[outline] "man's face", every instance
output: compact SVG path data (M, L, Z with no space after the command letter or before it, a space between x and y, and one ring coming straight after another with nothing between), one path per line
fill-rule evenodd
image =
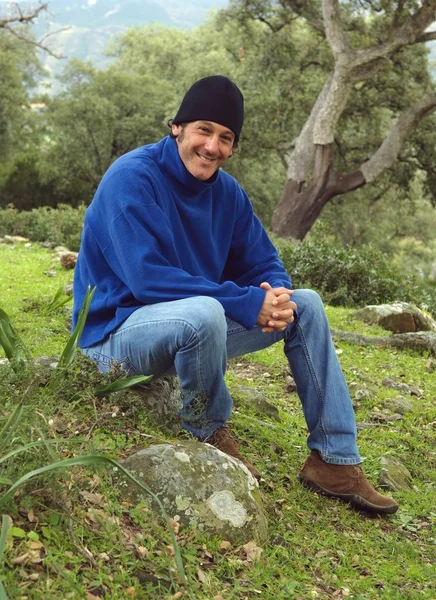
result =
M188 123L185 127L178 125L172 125L172 132L176 139L177 144L180 157L186 168L193 176L203 181L208 180L226 161L232 154L235 135L230 129L216 123L208 121L197 121Z

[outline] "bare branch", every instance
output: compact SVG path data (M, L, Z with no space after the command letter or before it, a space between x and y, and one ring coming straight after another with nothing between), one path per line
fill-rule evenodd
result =
M55 58L60 59L65 57L54 52L46 45L42 42L50 36L65 30L69 29L69 27L66 27L46 35L40 41L32 39L32 38L22 33L18 30L8 25L3 28L7 31L13 36L27 44L29 44L39 48Z
M56 53L47 46L45 42L50 37L58 34L71 28L69 27L64 27L48 33L38 40L35 40L31 35L26 33L24 29L17 27L17 25L30 25L35 21L42 11L46 11L48 7L48 2L42 2L39 6L25 13L18 3L13 3L15 9L15 13L9 17L0 18L0 28L7 32L14 37L23 42L34 46L42 50L55 58L60 59L65 57Z
M398 120L382 143L379 148L369 160L362 165L360 169L364 176L366 183L374 181L378 176L381 173L392 166L396 160L402 145L410 133L418 122L436 110L436 93L428 95L422 100L402 113Z
M20 6L16 2L14 5L16 10L16 14L10 17L6 17L0 18L0 28L8 28L8 26L16 23L27 24L32 23L38 16L41 12L47 10L48 4L47 2L43 2L36 8L26 13L24 13Z

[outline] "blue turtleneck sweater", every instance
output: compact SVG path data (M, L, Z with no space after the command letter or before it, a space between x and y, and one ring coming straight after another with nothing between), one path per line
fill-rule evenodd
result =
M221 170L205 182L193 177L186 169L180 158L175 140L167 136L157 143L139 148L119 158L106 172L86 213L78 261L75 269L73 323L74 328L88 285L96 290L80 342L80 347L88 347L102 340L138 308L145 305L197 296L212 296L223 305L227 316L249 329L255 325L266 293L258 285L266 280L274 287L290 287L290 280L276 251L260 222L254 214L248 197L233 177Z

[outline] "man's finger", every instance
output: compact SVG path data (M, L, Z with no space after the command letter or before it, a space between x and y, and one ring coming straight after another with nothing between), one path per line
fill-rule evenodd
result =
M273 319L277 319L284 320L289 323L289 319L294 317L294 312L296 312L292 309L288 309L286 310L282 310L279 312L275 312L271 315Z
M290 302L290 295L286 293L283 293L275 298L272 303L274 305L284 304L285 303Z

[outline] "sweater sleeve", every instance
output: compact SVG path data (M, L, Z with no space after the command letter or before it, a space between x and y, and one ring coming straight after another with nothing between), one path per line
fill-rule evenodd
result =
M264 228L254 213L251 202L243 190L239 187L239 197L238 214L236 219L231 247L224 272L224 276L240 286L253 286L257 287L266 280L272 287L291 287L291 280L276 250Z
M151 304L204 295L217 299L223 306L227 315L248 329L255 325L266 293L257 287L229 280L218 283L198 275L192 275L181 268L175 248L168 218L155 201L151 190L147 190L143 183L131 179L129 185L120 190L118 186L111 185L112 198L106 203L106 207L117 205L119 211L109 216L104 246L101 248L106 260L119 279L124 282L138 301L144 304ZM94 228L99 227L102 222L95 221Z

